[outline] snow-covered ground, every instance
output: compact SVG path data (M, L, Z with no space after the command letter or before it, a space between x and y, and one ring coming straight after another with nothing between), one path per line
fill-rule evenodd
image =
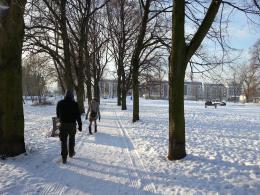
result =
M98 133L92 136L88 134L87 127L88 123L84 120L82 132L78 132L76 136L76 156L72 159L68 159L68 163L64 165L60 163L60 143L58 138L49 138L48 134L52 126L51 117L55 115L55 106L48 106L40 107L25 105L25 135L27 154L5 160L0 160L0 194L142 194L260 194L260 106L255 104L238 104L228 103L226 107L220 107L216 109L212 107L204 108L204 102L185 101L186 137L187 158L179 161L171 162L166 159L168 146L168 102L160 100L146 100L140 99L140 121L136 123L131 122L132 111L131 100L128 101L128 111L122 111L116 105L116 99L102 100L101 107L102 120L98 125Z

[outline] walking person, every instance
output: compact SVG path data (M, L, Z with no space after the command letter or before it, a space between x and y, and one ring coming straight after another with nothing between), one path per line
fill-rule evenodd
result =
M94 120L95 131L94 131L96 134L97 130L97 123L96 121L99 117L99 122L101 118L99 106L99 103L95 97L94 99L92 99L89 105L86 116L86 120L89 119L89 134L92 134L92 129L91 131L92 123Z
M56 112L57 116L59 119L61 124L60 129L61 150L62 162L65 164L67 160L67 155L72 158L75 154L74 148L75 146L76 123L77 120L78 126L78 130L82 132L82 125L81 116L78 104L74 99L74 96L73 91L67 90L67 91L63 100L59 101L56 108ZM69 138L69 146L68 148L67 142L68 136Z

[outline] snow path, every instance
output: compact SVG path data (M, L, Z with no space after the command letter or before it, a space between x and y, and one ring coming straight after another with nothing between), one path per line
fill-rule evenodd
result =
M0 161L0 171L5 170L7 177L1 178L0 187L0 194L130 194L155 194L155 188L149 176L146 172L140 159L132 143L115 112L112 105L107 105L102 111L102 119L98 126L98 133L92 135L88 135L88 122L83 121L83 131L76 134L76 148L75 146L76 155L73 159L69 158L67 164L62 165L60 155L60 144L58 138L52 138L46 151L42 151L34 152L26 156L22 155L14 158L11 158L6 161Z
M148 100L140 99L140 121L132 124L132 101L128 98L128 110L122 111L116 104L116 98L102 100L101 105L102 120L98 125L98 134L88 135L88 122L83 120L83 132L78 132L76 136L76 158L69 159L66 165L62 164L60 158L60 142L58 138L51 138L46 136L52 126L51 118L55 113L55 105L40 107L31 106L29 102L24 105L25 117L25 138L27 154L4 160L0 160L0 195L27 194L127 194L163 194L167 195L182 194L200 194L204 195L213 194L252 195L259 194L260 188L260 104L240 104L228 103L226 107L210 108L205 109L204 102L185 101L186 135L187 158L173 162L167 160L168 138L168 102L163 100Z

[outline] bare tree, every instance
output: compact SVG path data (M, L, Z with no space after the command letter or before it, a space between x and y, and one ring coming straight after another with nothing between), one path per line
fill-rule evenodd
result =
M91 86L91 81L92 73L90 70L91 61L89 31L90 33L90 18L93 17L94 13L103 8L108 0L97 3L94 0L90 1L81 1L77 0L60 2L46 0L42 1L34 0L30 2L28 9L28 17L26 29L26 50L33 53L42 53L50 55L53 60L53 63L57 72L59 82L63 89L75 89L80 109L83 114L84 110L84 99L85 97L84 82L87 86L87 93L88 101L90 101L92 97Z
M130 0L121 0L117 1L111 1L107 6L108 24L108 29L110 37L111 48L111 52L114 58L117 71L117 104L122 106L122 110L127 110L126 103L126 95L131 85L132 69L131 71L130 62L131 52L133 51L134 39L135 39L140 16L139 11L138 3L134 1Z
M94 13L91 18L90 25L90 42L89 46L90 50L90 57L91 71L93 79L94 95L94 97L98 99L100 102L100 88L99 83L103 75L106 66L110 60L110 56L108 47L109 45L109 40L106 26L106 22L105 18L106 14L102 11L104 10L98 10L100 11Z
M160 14L166 12L172 6L168 6L167 1L145 0L146 1L141 0L141 15L142 15L133 51L131 58L132 76L133 100L133 122L139 121L139 77L140 71L141 61L145 62L153 52L157 49L161 47L160 39L157 38L163 36L159 31L162 30L158 24L158 20L156 20ZM152 9L157 8L154 10Z
M251 49L250 54L251 52L251 57L250 61L251 61L250 63L256 68L260 69L260 39L258 39Z
M257 40L255 44L253 46L250 51L251 58L250 59L250 64L248 65L243 66L240 71L240 77L242 81L243 87L243 91L246 97L246 101L249 102L253 100L251 99L255 96L257 96L257 92L260 87L260 44L260 40Z
M246 97L246 101L249 102L251 102L253 97L256 96L258 88L259 88L260 84L260 71L258 67L254 64L250 64L243 67L241 71L241 78L243 86L243 91Z
M33 98L30 99L34 100L35 98L31 96L38 96L37 101L38 99L39 104L46 103L41 101L46 100L45 96L47 95L47 83L52 81L56 73L52 66L51 67L49 63L50 61L48 57L47 57L35 55L31 55L24 59L23 60L23 81L24 95L29 96Z
M220 25L223 18L223 14L224 6L230 6L234 9L237 9L246 13L259 15L259 11L255 9L246 2L240 5L234 2L230 2L219 0L212 0L209 5L204 2L199 0L187 2L183 0L174 0L172 19L173 24L172 45L172 49L169 66L169 145L168 160L175 160L183 158L186 156L185 141L185 130L184 107L184 81L187 64L192 61L192 57L198 50L205 37L210 38L218 38L215 36L211 37L210 30L220 8ZM193 21L196 25L195 32L185 38L185 18ZM197 20L193 20L195 15L190 11L192 7L199 11L198 6L202 6L202 10L206 10L202 17ZM221 35L219 39L216 40L220 43L224 43ZM221 34L221 27L217 34ZM193 17L189 17L188 13L190 13ZM195 8L194 5L198 5Z
M241 94L242 87L242 83L241 70L241 66L237 65L239 66L233 66L229 67L231 68L230 72L231 74L231 78L227 79L229 80L228 85L228 91L227 96L228 94L228 100L231 101L237 102L238 100L238 98Z

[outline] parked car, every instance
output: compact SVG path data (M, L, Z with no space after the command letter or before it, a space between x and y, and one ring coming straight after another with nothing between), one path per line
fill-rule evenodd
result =
M226 106L226 102L223 102L223 100L220 104L220 106Z
M213 103L221 106L226 106L226 102L222 102L224 101L220 102L215 102Z
M214 106L216 109L217 105L217 104L212 102L211 100L207 100L205 103L205 108L207 108L207 106Z

